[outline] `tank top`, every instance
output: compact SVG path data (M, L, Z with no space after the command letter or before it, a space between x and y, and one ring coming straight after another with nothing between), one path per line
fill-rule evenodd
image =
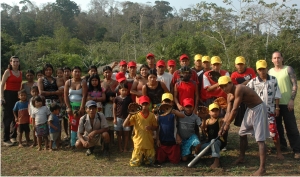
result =
M291 98L292 90L292 86L289 75L288 74L288 69L287 71L288 66L284 66L279 72L275 71L274 68L270 69L269 71L269 75L276 77L281 94L281 96L279 104L282 105L287 105L289 101Z
M52 78L52 83L47 80L49 79L44 78L43 81L44 91L57 91L58 89L56 82L56 80L53 76ZM49 96L45 96L46 99L57 100L58 98L58 96L56 95L51 95Z
M154 89L150 89L146 83L147 93L147 95L150 99L152 104L159 104L161 103L161 99L164 92L163 87L162 89L161 83L162 82L158 81L158 84L156 88Z
M80 82L80 87L81 85L80 89L76 90L74 90L70 88L69 91L69 98L70 102L81 102L82 100L82 87ZM69 80L70 82L70 86L71 84L71 80Z
M22 79L22 74L21 70L20 73L19 77L15 77L17 76L13 75L12 70L9 70L10 74L10 75L7 79L5 85L5 90L15 91L19 91L21 87Z
M219 128L219 119L216 119L218 120L214 122L216 123L211 124L207 124L207 129L208 139L210 143L210 140L214 139L218 136ZM221 149L226 146L227 142L228 130L223 137L222 140L220 138L221 144ZM208 119L207 122L208 123L210 119Z

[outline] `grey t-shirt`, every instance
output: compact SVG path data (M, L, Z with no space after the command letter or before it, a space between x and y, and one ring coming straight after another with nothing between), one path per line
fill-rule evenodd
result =
M187 140L191 135L195 134L195 124L199 125L197 126L201 125L201 120L197 115L193 114L189 116L187 116L186 113L184 118L178 118L178 122L179 122L178 126L178 130L179 134L182 139L183 140ZM184 113L184 112L185 111L181 112Z
M109 127L107 123L107 121L103 113L99 112L97 113L96 113L93 124L93 128L92 128L90 120L89 115L83 116L80 118L78 129L78 133L82 134L84 133L83 137L84 136L88 136L88 134L92 132L94 130L99 130L103 128L107 128ZM100 115L101 123L98 117L98 115ZM84 124L84 119L86 119L85 122Z

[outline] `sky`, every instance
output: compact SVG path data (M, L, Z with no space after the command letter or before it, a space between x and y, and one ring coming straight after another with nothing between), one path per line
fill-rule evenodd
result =
M204 0L166 0L164 0L169 2L171 7L175 7L178 10L182 8L188 8ZM79 5L83 11L87 11L89 8L89 4L90 0L71 0L78 4ZM152 5L154 5L156 0L116 0L120 2L127 1L142 3ZM31 0L31 2L33 2L38 6L40 7L43 4L47 4L45 3L50 2L52 3L56 1L54 0ZM287 5L296 4L297 4L297 8L300 8L300 0L285 0ZM219 5L225 5L223 2L223 0L205 0L207 2L213 2ZM5 3L12 5L17 4L18 4L20 0L6 0ZM284 1L282 0L265 0L265 2L269 3L273 2L277 2L280 4ZM234 2L238 2L238 0L233 0ZM3 1L4 0L1 0L1 4Z

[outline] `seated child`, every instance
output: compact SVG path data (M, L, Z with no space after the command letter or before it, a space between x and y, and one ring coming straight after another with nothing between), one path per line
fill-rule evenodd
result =
M195 131L195 125L196 123L199 127L201 124L201 120L198 116L193 113L194 109L194 99L190 98L186 98L183 100L183 104L184 110L181 112L184 113L185 117L183 118L178 119L178 124L179 122L178 129L178 133L179 137L178 138L180 142L181 140L181 154L183 162L188 160L188 155L192 154L191 153L191 148L195 146L195 153L198 153L200 150L201 144L200 146L200 141Z
M176 127L176 117L183 118L185 117L185 115L177 110L173 109L172 112L165 116L158 116L157 120L158 124L159 127L156 136L157 134L157 148L156 159L158 163L162 163L168 160L172 163L176 164L180 162L180 148L179 141L176 141L177 128ZM162 96L162 104L169 104L173 105L173 95L170 93L164 93Z
M201 145L201 149L203 149L210 144L210 142L214 139L218 137L218 134L219 130L223 123L223 121L220 117L219 119L220 110L219 105L215 103L213 103L209 105L209 112L210 118L206 120L207 119L203 119L203 124L202 122L201 128L206 134L208 138L207 142ZM213 168L216 168L220 166L220 160L219 162L220 154L220 150L227 145L227 138L228 132L225 133L223 137L221 137L218 139L216 141L211 147L212 155L215 159L214 158L214 163L209 167Z

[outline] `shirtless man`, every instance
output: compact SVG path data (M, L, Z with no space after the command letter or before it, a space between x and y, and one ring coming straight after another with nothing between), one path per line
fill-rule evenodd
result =
M223 126L219 132L219 135L223 135L227 131L229 130L229 126L233 120L236 116L240 104L244 103L247 107L239 132L240 137L240 153L239 157L235 162L235 164L242 163L244 162L247 140L246 135L250 134L254 135L259 147L260 165L259 169L252 175L256 176L260 176L266 173L265 167L266 155L266 149L265 140L269 137L267 113L267 108L261 99L254 90L242 84L236 85L233 84L230 77L226 76L221 76L218 81L219 86L223 91L227 93L228 107L225 115L224 122Z

